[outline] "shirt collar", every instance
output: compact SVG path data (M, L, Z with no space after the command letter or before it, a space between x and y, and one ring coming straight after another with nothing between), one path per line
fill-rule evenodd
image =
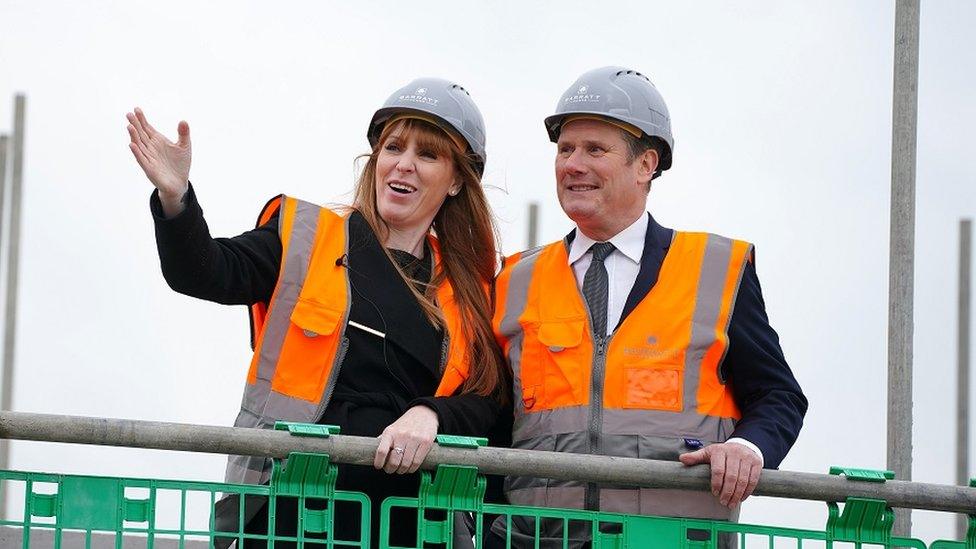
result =
M649 221L649 216L646 212L638 218L635 222L609 239L616 249L636 264L640 263L643 252L645 238ZM568 261L570 266L582 257L596 241L588 237L577 226L568 254Z

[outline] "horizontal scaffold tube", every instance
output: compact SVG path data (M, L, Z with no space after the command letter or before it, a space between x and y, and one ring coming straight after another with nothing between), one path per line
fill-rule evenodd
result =
M292 436L286 431L31 413L2 411L0 415L0 438L7 439L87 444L208 453L262 456L285 458L292 452L325 453L336 462L371 466L378 442L375 438L339 435L322 438ZM710 490L710 469L704 465L689 467L670 461L485 447L470 449L434 446L421 468L434 469L439 464L471 465L488 474L513 474L555 479L704 491ZM833 502L855 497L881 499L894 507L965 513L976 513L976 488L891 480L881 483L848 480L842 476L774 470L764 470L754 495Z

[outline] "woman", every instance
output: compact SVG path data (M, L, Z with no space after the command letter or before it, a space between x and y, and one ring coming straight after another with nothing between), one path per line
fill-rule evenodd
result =
M379 437L374 467L340 466L337 488L367 492L373 503L373 545L377 543L379 503L389 495L416 495L418 482L415 472L431 448L435 434L486 435L498 417L507 387L504 367L491 330L491 307L487 291L495 271L495 228L480 181L485 161L483 118L465 89L446 80L421 78L396 91L374 115L367 133L372 150L356 185L353 206L342 214L285 196L275 197L263 210L256 229L230 239L212 239L188 178L191 154L188 124L180 121L175 144L151 127L140 109L127 114L130 149L156 190L150 199L162 269L169 286L181 293L225 304L251 305L253 357L236 426L270 428L279 420L340 425L342 434ZM270 460L231 455L227 470L227 482L264 483L270 478ZM267 526L267 506L248 501L245 507L245 532L262 533ZM218 529L235 532L239 501L228 498L217 504ZM277 533L295 535L295 502L278 501ZM414 544L415 524L407 517L394 517L392 540L398 544ZM358 520L335 520L336 539L358 540Z

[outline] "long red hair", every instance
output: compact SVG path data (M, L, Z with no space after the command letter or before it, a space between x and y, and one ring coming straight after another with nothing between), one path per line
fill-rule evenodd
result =
M376 168L379 151L390 135L396 132L403 140L414 138L423 147L452 158L457 179L461 184L458 194L447 198L436 214L431 227L438 240L441 267L423 292L419 292L397 264L393 262L429 318L436 325L444 327L443 318L436 302L436 289L446 278L452 286L466 338L471 344L469 376L461 388L461 392L497 397L504 402L508 387L507 368L494 336L491 323L492 303L489 293L496 270L498 232L494 222L494 217L483 190L476 159L457 145L441 128L422 120L407 118L386 125L371 153L364 156L366 162L355 187L353 205L369 223L382 243L390 230L379 213L376 201Z

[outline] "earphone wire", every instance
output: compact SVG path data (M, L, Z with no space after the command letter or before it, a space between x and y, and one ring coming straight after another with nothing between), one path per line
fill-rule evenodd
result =
M406 392L410 394L410 390L406 383L397 375L388 360L387 343L387 338L385 335L382 339L382 351L384 364L389 373ZM382 322L384 334L388 334L388 325L380 309L375 303L360 292L353 281L350 278L350 286L357 295L363 300L371 305ZM348 261L348 255L346 255L342 263L345 268L354 273L364 278L368 278L366 275L352 268Z

